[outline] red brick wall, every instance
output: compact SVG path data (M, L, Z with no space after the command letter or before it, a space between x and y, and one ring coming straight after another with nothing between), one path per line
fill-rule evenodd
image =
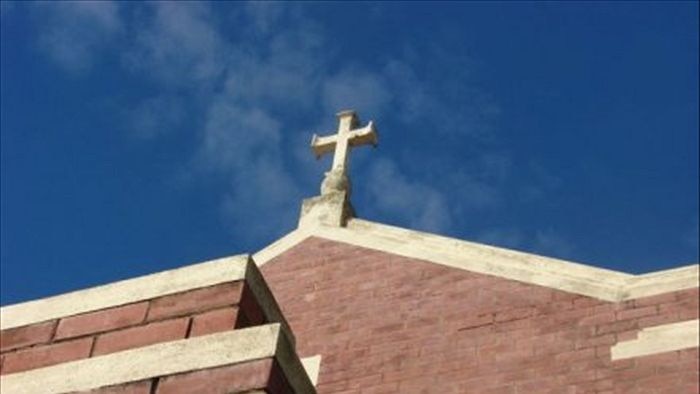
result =
M8 374L143 346L264 323L263 316L254 298L242 280L189 291L88 313L6 330L0 331L0 374Z
M698 389L698 350L692 349L612 362L609 347L619 341L633 339L641 328L698 318L698 290L694 289L618 303L612 303L542 287L475 273L313 237L264 265L262 271L291 326L297 339L297 350L301 357L322 354L318 393L462 393L479 392L502 393L545 392L558 393L601 392L696 393Z

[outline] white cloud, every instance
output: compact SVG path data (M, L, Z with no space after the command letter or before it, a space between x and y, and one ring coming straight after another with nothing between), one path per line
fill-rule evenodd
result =
M172 132L183 120L184 113L187 113L184 101L177 96L167 95L161 95L142 100L136 107L130 110L126 114L130 132L142 139L152 139Z
M238 171L269 156L273 156L271 160L278 160L281 137L280 130L280 123L262 110L257 108L243 108L225 96L214 101L206 116L207 120L203 132L203 138L200 153L200 160L212 168L227 171Z
M524 238L523 232L515 228L504 228L500 229L492 229L486 230L477 235L476 240L487 244L509 248L521 248L524 242Z
M406 124L425 126L429 124L431 132L442 135L462 138L467 137L491 138L494 131L494 123L501 113L501 109L490 96L480 89L476 88L466 73L459 71L467 60L452 57L434 46L430 50L422 51L422 58L442 58L440 65L449 69L429 68L421 74L411 65L418 56L415 49L407 48L405 58L395 58L386 63L383 71L396 98L398 111L401 115L401 120ZM424 83L425 80L430 80L431 84ZM461 99L455 101L455 96Z
M118 3L111 1L59 1L61 2L36 3L34 8L41 20L43 28L39 36L39 46L51 59L66 70L75 73L84 72L92 66L99 51L123 29L122 21L120 17Z
M535 252L539 254L555 256L561 258L567 258L573 255L573 253L576 249L574 244L563 236L551 230L540 230L535 233L532 248Z
M387 212L399 218L408 218L412 227L428 231L442 232L450 228L451 222L448 202L444 195L426 184L416 181L411 181L404 175L400 173L395 163L387 159L378 159L373 161L366 184L371 200L377 209Z
M564 259L571 258L576 250L576 245L564 236L550 229L546 230L537 230L533 232L526 232L515 227L504 227L487 229L481 232L475 237L476 241L500 247L529 251L531 253L547 256L553 256Z
M365 113L378 114L382 112L391 99L391 95L390 90L382 76L378 74L356 69L347 69L326 79L323 85L323 102L327 112L333 113L347 109L354 109L360 113Z
M301 196L295 183L280 161L262 159L233 174L229 190L223 200L222 208L225 220L234 233L247 240L266 239L280 235L290 230L298 213L298 202Z
M207 120L202 133L202 139L197 158L203 169L208 169L226 175L230 181L229 189L223 199L222 206L225 218L233 232L245 239L258 239L283 230L287 230L296 214L296 203L300 198L300 191L283 158L281 147L282 136L280 122L260 108L245 108L238 104L229 96L221 96L214 101L206 116Z
M147 12L144 19L135 24L135 46L126 52L124 60L131 69L140 71L166 84L178 87L184 86L190 88L203 84L207 87L224 71L224 63L229 51L216 29L215 16L206 3L184 2L155 2L149 4L152 12Z
M134 6L128 14L129 40L122 40L123 65L141 78L155 83L156 94L141 101L129 114L129 124L140 138L157 138L183 121L183 113L194 124L199 144L195 149L194 172L217 174L228 180L229 186L220 201L225 220L237 234L255 237L294 222L306 177L319 184L322 164L314 162L308 151L308 135L286 127L292 121L302 121L310 126L307 131L330 132L329 122L336 110L353 108L364 117L376 119L391 118L406 128L405 133L427 133L468 139L487 132L498 113L498 106L462 75L438 75L439 84L433 85L435 74L423 75L414 64L420 56L449 56L438 50L416 55L417 49L407 49L401 57L390 54L382 67L372 70L369 65L356 63L337 70L329 68L338 53L327 43L323 28L303 14L303 7L276 3L247 3L232 14L215 14L208 3L157 2ZM510 161L507 155L481 152L476 160L448 159L436 153L444 162L434 170L407 176L406 160L373 158L368 164L370 175L357 187L372 198L372 209L407 222L409 226L431 231L451 231L457 217L468 210L493 208L502 202L504 184L509 176ZM98 11L91 2L82 13L91 16L90 22L80 19L78 24L103 26L106 37L123 29L116 4L109 3ZM465 107L453 103L449 84L458 86L469 96L471 104ZM89 56L103 41L85 44L84 65L93 60ZM53 18L67 23L63 10L57 8ZM446 64L458 69L464 62L447 59ZM52 34L67 42L68 33ZM233 34L223 34L224 29L233 29ZM83 32L86 26L74 29Z
M265 34L270 33L280 20L284 14L288 5L286 3L271 1L250 1L245 4L245 13L250 19L255 30L260 33Z

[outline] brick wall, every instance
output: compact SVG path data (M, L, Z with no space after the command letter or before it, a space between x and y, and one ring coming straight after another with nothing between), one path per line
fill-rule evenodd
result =
M262 271L295 334L300 357L322 354L318 393L468 393L472 392L507 393L541 392L564 393L606 392L665 393L698 393L698 348L611 362L610 347L619 341L634 339L640 329L698 318L698 288L617 303L613 303L542 287L475 273L312 237L264 265Z
M141 301L135 303L5 330L0 332L0 374L10 374L80 359L88 358L149 345L239 328L262 324L264 319L256 301L244 281L236 281Z

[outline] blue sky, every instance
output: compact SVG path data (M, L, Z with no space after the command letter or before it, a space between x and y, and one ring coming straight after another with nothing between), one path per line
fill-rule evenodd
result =
M21 3L1 2L1 266L2 304L19 302L231 254L254 252L294 228L302 198L315 195L331 159L315 161L308 147L311 134L333 132L338 109L355 108L364 122L373 118L381 135L378 149L357 149L352 156L353 203L361 218L637 273L680 266L698 261L698 2L316 3L183 3L87 2Z

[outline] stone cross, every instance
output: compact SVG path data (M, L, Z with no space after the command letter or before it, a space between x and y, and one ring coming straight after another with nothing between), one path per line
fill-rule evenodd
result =
M351 147L371 144L377 146L377 133L371 120L366 127L358 128L359 124L359 120L355 112L351 110L347 110L338 113L339 125L337 134L326 136L321 136L313 135L311 143L311 147L317 159L327 153L334 151L333 163L330 172L346 175L346 171L349 159L348 154Z
M337 134L325 136L312 135L311 147L316 157L320 158L324 154L334 152L333 162L331 170L326 173L320 189L321 195L305 199L302 206L299 222L299 227L322 225L340 227L345 226L349 218L355 217L354 210L350 202L351 186L347 172L349 161L349 152L352 147L370 144L377 146L377 132L371 120L366 127L359 127L359 119L354 111L343 111L337 114L339 124Z

